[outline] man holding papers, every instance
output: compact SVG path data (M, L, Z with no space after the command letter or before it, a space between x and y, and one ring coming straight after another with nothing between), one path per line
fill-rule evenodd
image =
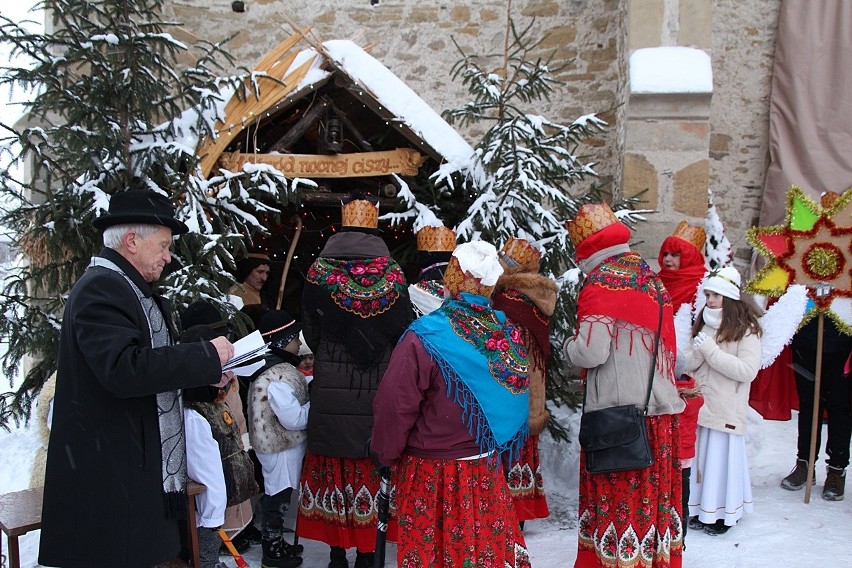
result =
M109 211L96 219L93 224L103 231L104 247L72 289L63 314L53 418L46 468L39 561L42 566L84 567L95 566L150 567L177 556L180 549L179 525L186 512L186 458L180 389L205 385L226 385L221 365L233 356L233 345L225 338L175 345L169 302L154 293L152 286L171 259L170 249L174 235L188 232L187 225L176 219L170 200L149 190L128 190L111 196ZM92 546L91 535L98 535L98 546Z

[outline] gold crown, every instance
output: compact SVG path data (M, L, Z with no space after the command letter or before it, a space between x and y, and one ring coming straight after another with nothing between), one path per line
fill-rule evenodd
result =
M698 250L703 252L706 236L704 229L697 226L690 225L685 221L681 221L676 228L672 235L688 242L695 246Z
M518 265L522 266L527 272L537 272L539 269L541 253L530 244L527 240L510 237L501 250L502 252Z
M574 219L566 222L566 228L575 247L581 243L590 236L611 225L619 222L609 206L605 203L598 203L596 204L585 204L578 211Z
M344 227L358 227L372 229L378 228L378 205L363 199L357 199L341 205L341 225Z
M420 229L416 234L417 250L427 252L452 252L456 246L456 237L454 232L450 229L444 226L435 227L427 226Z
M462 270L457 257L452 256L444 273L444 285L451 296L461 292L465 292L490 297L495 286L485 286L476 278L469 273Z

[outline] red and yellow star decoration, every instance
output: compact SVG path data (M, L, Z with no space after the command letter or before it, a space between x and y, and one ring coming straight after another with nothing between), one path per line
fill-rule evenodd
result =
M762 256L767 257L767 263L747 285L748 292L773 297L782 296L790 285L800 284L808 288L808 308L800 325L804 325L819 312L832 319L841 332L852 335L852 187L839 195L833 192L824 193L820 204L809 198L800 187L793 185L788 192L784 226L754 227L745 233L748 240ZM819 295L816 288L823 284L828 286Z

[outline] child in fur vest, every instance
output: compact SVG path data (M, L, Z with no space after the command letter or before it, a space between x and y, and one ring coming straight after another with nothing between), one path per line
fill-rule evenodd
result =
M271 310L261 317L258 327L265 341L270 342L270 354L266 358L264 366L251 384L248 396L249 428L250 440L262 468L265 494L261 500L262 516L263 555L262 564L263 568L289 568L301 565L302 546L286 543L283 537L285 517L294 487L298 487L303 460L307 445L306 426L310 407L307 382L303 374L299 372L300 325L287 313L281 310Z

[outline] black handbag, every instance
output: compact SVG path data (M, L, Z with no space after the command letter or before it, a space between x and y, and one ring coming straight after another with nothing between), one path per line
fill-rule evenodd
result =
M663 308L658 289L658 298L660 302L660 312L649 376L644 408L640 408L633 404L616 406L589 412L583 412L580 425L579 442L585 454L585 471L592 474L615 472L648 468L654 463L647 432L647 409L652 391L653 379L659 345L663 313Z

